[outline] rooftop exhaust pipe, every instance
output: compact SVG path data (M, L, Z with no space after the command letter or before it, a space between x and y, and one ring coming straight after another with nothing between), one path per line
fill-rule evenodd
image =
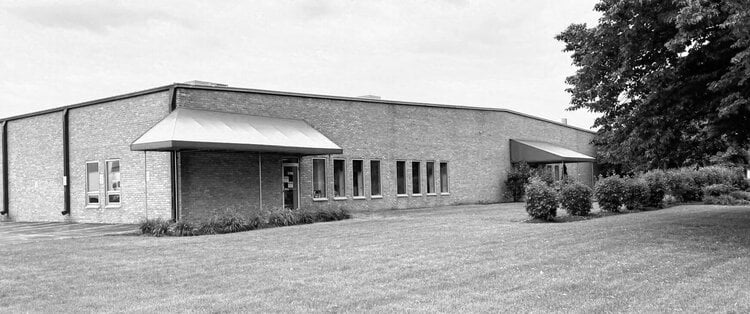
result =
M567 125L568 123L568 122L567 118L562 118L561 121L562 124Z

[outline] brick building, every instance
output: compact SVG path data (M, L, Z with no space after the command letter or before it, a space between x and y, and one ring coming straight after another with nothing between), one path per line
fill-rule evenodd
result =
M243 211L286 206L291 208L346 207L355 212L458 204L502 202L505 176L512 162L523 160L545 168L559 178L565 174L592 185L594 174L592 132L563 124L507 110L379 100L375 97L354 98L234 88L202 82L176 84L1 120L2 219L16 221L56 221L132 223L148 218L201 220L227 208Z

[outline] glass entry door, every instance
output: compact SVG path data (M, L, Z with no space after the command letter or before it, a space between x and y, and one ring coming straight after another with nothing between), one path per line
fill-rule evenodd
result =
M286 158L282 160L282 182L283 204L285 208L292 209L298 209L299 203L299 196L298 192L299 188L298 180L299 166L298 158Z

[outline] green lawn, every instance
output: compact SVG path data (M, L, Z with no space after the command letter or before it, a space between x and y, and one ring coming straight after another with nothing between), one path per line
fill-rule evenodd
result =
M157 238L134 236L113 236L8 245L0 243L0 312L183 311L372 311L376 312L429 311L461 312L494 311L692 311L750 311L750 208L694 205L566 223L529 223L520 203L387 212L360 216L351 220L211 236L176 238Z

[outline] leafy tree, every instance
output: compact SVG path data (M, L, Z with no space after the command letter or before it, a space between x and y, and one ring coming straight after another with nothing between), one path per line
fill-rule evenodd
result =
M566 90L572 95L570 110L584 109L601 114L594 125L600 127L594 142L599 152L598 160L612 169L624 172L660 168L707 164L717 158L743 156L735 152L747 151L750 146L750 23L750 1L744 0L601 0L594 8L603 14L597 26L589 28L586 24L572 24L555 38L566 43L565 51L572 52L573 63L579 69L565 81L572 86Z

